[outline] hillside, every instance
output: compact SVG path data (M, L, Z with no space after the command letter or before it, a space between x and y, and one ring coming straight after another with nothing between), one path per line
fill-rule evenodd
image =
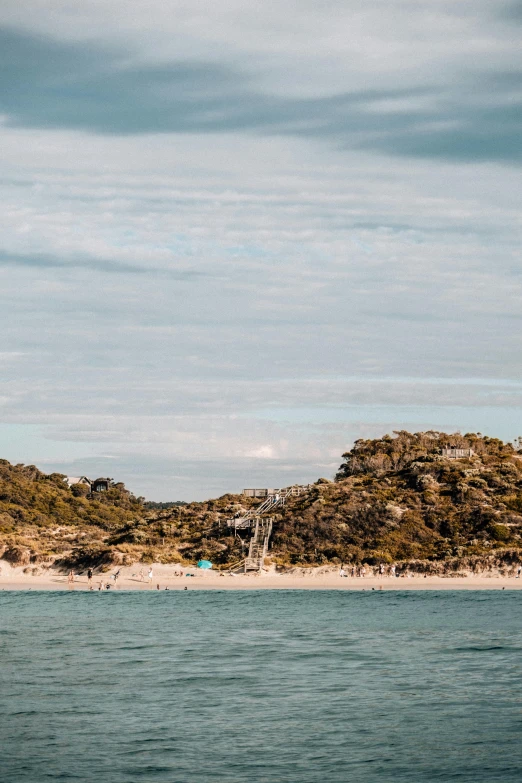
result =
M69 557L72 550L80 548L91 551L94 558L107 559L107 547L106 542L112 531L119 530L126 523L137 518L142 513L142 499L137 499L127 491L122 483L110 482L109 491L89 494L89 488L78 484L69 487L63 475L56 473L45 475L33 465L11 465L7 460L0 460L0 555L11 563L27 565L42 563L51 563L57 559Z
M400 432L380 439L358 441L344 457L335 481L320 478L305 495L291 499L276 517L269 560L281 567L364 562L370 567L383 563L401 563L419 571L456 570L481 564L514 564L522 555L522 456L516 446L476 434L415 433ZM0 542L6 559L33 567L55 561L65 567L140 562L193 563L203 556L222 568L240 560L243 551L240 538L234 537L225 522L234 514L260 502L234 494L201 503L147 504L129 494L122 485L112 483L108 492L90 494L78 485L70 489L60 474L45 475L32 466L12 466L0 460ZM443 448L472 449L469 456L453 460L443 455Z
M351 451L343 455L343 461L334 483L317 484L311 494L285 515L274 536L274 548L295 563L328 562L335 558L348 562L365 562L369 564L416 561L454 561L464 567L486 560L518 561L522 540L522 457L516 448L497 439L471 434L464 436L432 432L412 434L402 432L381 439L357 441ZM442 456L442 449L451 447L474 450L471 458L449 459Z

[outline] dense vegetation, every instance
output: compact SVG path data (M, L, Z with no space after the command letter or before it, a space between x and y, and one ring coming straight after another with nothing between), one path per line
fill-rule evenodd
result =
M507 562L518 559L518 550L522 545L522 457L514 446L497 439L471 434L463 436L432 432L411 434L403 431L381 439L357 441L351 451L346 453L334 483L317 483L312 492L290 513L286 513L274 536L274 547L295 563L329 562L336 558L347 562L386 563L416 560L437 561L455 558L464 566L472 564L473 560L501 554ZM442 448L473 448L474 453L470 458L454 460L442 457Z
M119 529L128 521L135 520L142 510L142 499L137 499L127 491L122 483L111 482L108 491L90 494L89 487L79 484L69 487L63 475L56 473L46 475L32 465L12 465L5 460L0 460L0 552L5 560L26 565L30 563L51 562L58 558L70 555L71 550L91 550L93 558L107 557L106 541L111 532Z
M403 431L380 439L357 441L345 455L335 481L320 478L306 494L290 499L275 521L270 560L278 566L306 566L345 563L407 563L418 570L473 568L478 563L512 564L518 562L522 548L522 454L519 446L477 434L455 435L433 432L411 434ZM128 493L122 484L112 484L108 492L92 495L78 484L70 489L60 474L45 475L32 466L14 466L0 460L0 538L6 559L30 565L58 560L64 567L154 561L192 563L204 556L223 568L241 560L245 543L233 535L225 522L234 514L260 502L233 494L201 503L145 504ZM443 447L473 448L471 457L454 460L442 456Z

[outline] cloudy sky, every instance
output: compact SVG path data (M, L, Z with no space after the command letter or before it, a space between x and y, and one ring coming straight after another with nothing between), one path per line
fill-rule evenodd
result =
M522 434L521 321L522 3L485 0L266 0L170 0L2 0L0 11L0 162L2 228L0 238L0 457L70 474L111 475L152 500L200 499L249 486L278 486L333 475L343 452L359 437L374 437L399 428L477 431L509 439Z

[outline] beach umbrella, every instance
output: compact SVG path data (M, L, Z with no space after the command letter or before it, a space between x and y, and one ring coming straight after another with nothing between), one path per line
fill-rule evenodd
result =
M206 560L201 560L197 563L197 567L203 569L210 569L212 568L212 564L210 561Z

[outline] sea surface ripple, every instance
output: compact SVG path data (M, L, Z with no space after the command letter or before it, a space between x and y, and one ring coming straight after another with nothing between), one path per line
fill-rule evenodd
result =
M48 781L77 781L88 783L199 783L213 781L231 783L339 783L352 780L366 783L464 781L471 783L522 780L522 594L517 591L372 592L306 591L189 591L158 592L1 592L0 602L0 779L9 783L44 783Z

